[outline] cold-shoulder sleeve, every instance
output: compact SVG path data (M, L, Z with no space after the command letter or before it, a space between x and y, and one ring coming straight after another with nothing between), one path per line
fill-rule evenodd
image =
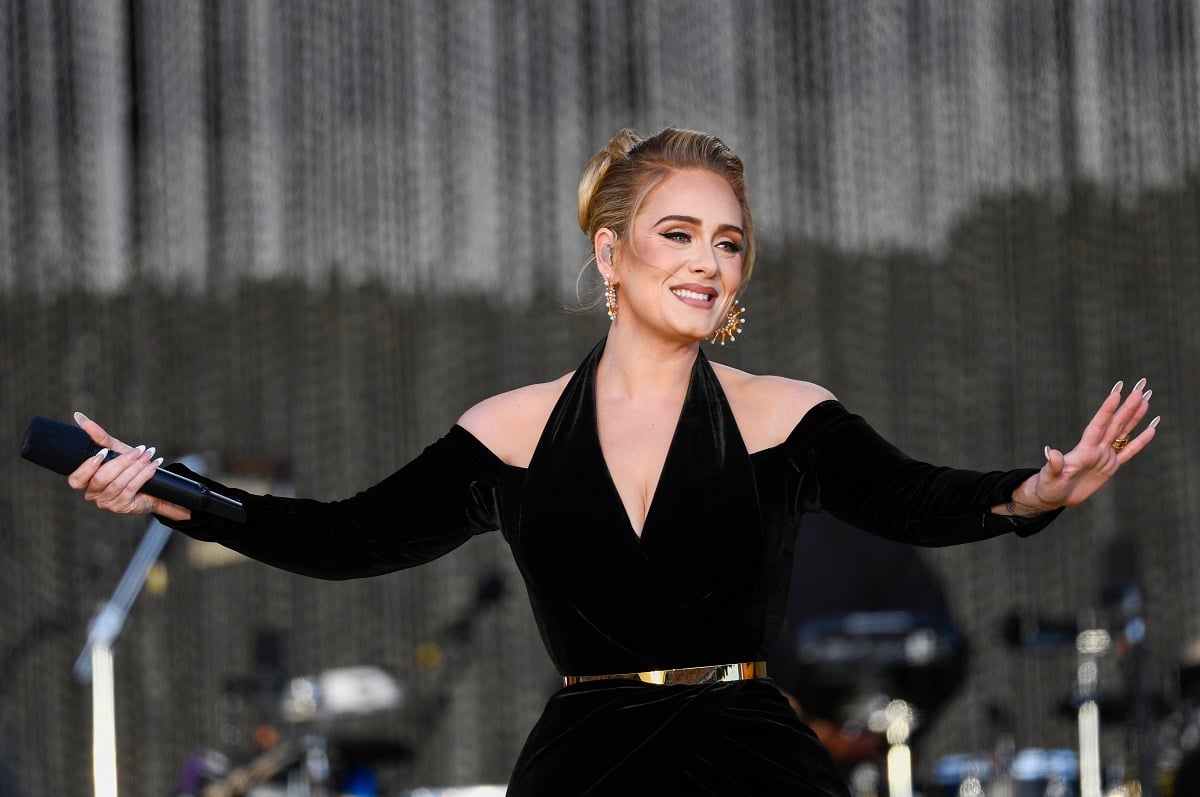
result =
M945 546L986 539L1010 532L1025 536L1037 533L1061 513L1061 509L1031 519L994 514L989 508L1009 502L1016 487L1038 470L1032 468L986 472L931 465L911 458L878 434L861 416L849 412L837 400L829 400L812 407L782 445L796 473L796 507L824 510L859 528L900 542L930 547Z
M161 522L197 540L217 542L254 559L295 573L327 579L343 579L378 575L428 562L466 543L473 535L499 528L497 486L502 462L468 431L456 425L414 459L381 482L348 499L330 502L256 495L219 485L176 464L169 469L207 484L244 503L248 521L242 524L195 512L191 520Z

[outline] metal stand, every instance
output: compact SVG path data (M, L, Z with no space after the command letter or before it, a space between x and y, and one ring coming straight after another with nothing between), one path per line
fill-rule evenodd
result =
M117 778L115 724L115 695L111 646L106 643L96 643L92 647L90 660L93 686L93 775L96 797L117 797Z
M1077 659L1077 708L1079 752L1080 797L1101 797L1103 784L1101 770L1100 737L1100 723L1098 699L1098 670L1099 658L1111 648L1111 639L1108 631L1095 627L1095 622L1083 622L1076 641Z
M891 701L886 710L887 724L886 735L889 747L886 759L888 790L889 797L913 797L912 753L908 745L909 738L915 724L916 715L914 709L904 700L897 699Z
M93 700L93 772L96 797L118 797L114 671L112 649L133 603L140 591L150 570L171 534L172 530L153 519L139 546L109 601L104 604L88 624L88 639L74 667L75 678L82 683L92 682ZM204 463L199 457L186 457L180 460L195 472L203 473Z

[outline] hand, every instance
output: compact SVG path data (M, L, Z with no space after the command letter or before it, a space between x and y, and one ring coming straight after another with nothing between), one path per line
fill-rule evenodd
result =
M190 519L190 511L177 505L139 492L142 487L152 476L163 460L154 458L155 448L145 446L131 447L109 434L100 426L78 411L74 417L77 423L101 449L96 455L89 457L68 476L68 483L74 489L83 491L84 498L99 507L118 514L146 515L151 513L175 520ZM120 455L105 463L105 458L109 451L115 451Z
M1148 412L1148 404L1152 391L1145 390L1146 380L1142 378L1133 388L1128 397L1122 399L1122 381L1116 384L1086 428L1079 442L1065 454L1049 446L1045 447L1046 463L1038 473L1019 486L1013 495L1013 500L1006 507L1010 514L1031 514L1079 504L1091 496L1153 440L1161 417L1156 417L1135 437L1132 433Z

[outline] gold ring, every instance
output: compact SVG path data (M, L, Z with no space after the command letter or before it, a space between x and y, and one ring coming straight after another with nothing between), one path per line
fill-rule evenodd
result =
M1130 442L1131 437L1127 434L1113 440L1110 445L1112 449L1119 452Z

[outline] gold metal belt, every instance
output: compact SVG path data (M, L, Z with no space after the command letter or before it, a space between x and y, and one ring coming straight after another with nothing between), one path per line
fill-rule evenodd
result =
M686 684L690 685L761 678L766 676L766 661L756 661L730 664L616 674L571 676L564 676L563 681L565 686L591 681L610 680L629 680L661 685Z

